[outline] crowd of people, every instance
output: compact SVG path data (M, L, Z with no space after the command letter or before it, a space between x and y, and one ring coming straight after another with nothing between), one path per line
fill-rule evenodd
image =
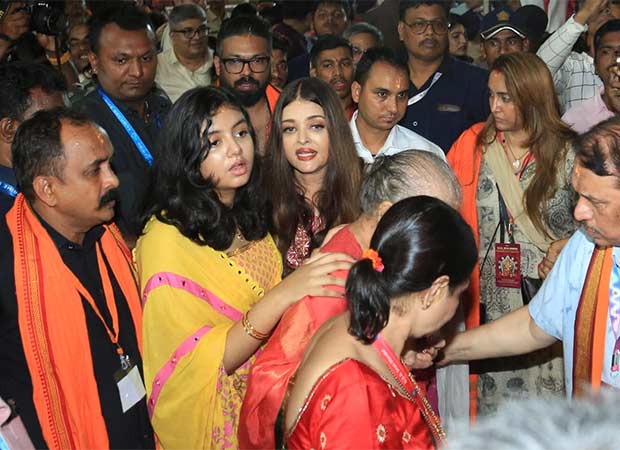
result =
M223 0L0 2L0 412L0 448L124 448L203 449L520 448L611 448L612 410L620 378L620 118L620 1L583 0L558 23L556 5L517 1L386 0L382 2L332 0L256 2L227 5ZM586 420L605 416L603 434L575 432ZM530 429L547 418L544 439ZM525 416L513 423L503 408Z

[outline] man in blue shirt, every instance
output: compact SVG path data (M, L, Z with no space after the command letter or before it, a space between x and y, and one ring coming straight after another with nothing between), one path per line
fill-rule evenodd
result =
M4 216L12 206L18 190L12 166L11 145L16 132L21 122L30 118L39 110L48 109L64 105L63 94L66 90L66 85L63 75L51 67L37 63L15 62L13 63L6 63L0 66L0 216Z
M448 26L446 3L438 0L403 0L400 6L400 21L398 27L399 35L407 50L408 65L411 84L407 111L400 124L423 136L438 145L447 153L453 143L461 133L476 123L485 121L490 113L487 89L488 73L484 70L453 58L448 53Z
M600 382L620 389L620 215L620 119L613 118L596 126L577 141L572 183L579 198L573 215L582 225L565 246L541 288L529 304L486 325L457 335L445 350L445 362L519 355L549 346L558 340L562 340L564 351L565 383L568 397L586 381L596 386ZM603 336L597 347L595 339L591 345L583 345L587 336ZM596 319L592 321L587 313L593 310L601 319L599 327ZM584 376L582 372L584 368L592 372ZM599 306L603 308L603 315L599 315ZM588 331L583 332L585 323Z

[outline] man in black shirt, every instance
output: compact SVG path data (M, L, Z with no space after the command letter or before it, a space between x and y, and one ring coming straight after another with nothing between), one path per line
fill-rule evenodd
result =
M446 3L442 0L401 0L400 5L400 21L398 27L399 34L406 48L411 85L409 91L408 108L400 124L419 134L438 145L447 153L454 142L463 132L474 124L486 120L490 114L487 83L489 75L487 71L451 57L448 52L448 25Z
M154 441L147 413L141 369L142 364L139 347L140 308L139 295L129 254L115 226L102 225L112 219L119 182L110 165L113 149L105 131L81 114L63 109L39 112L20 126L13 143L13 163L20 192L6 218L0 218L0 368L0 398L13 401L36 448L154 448Z
M95 18L90 27L89 39L91 43L92 51L89 57L96 78L95 89L84 98L74 104L75 108L85 113L107 131L115 150L112 160L112 165L120 181L120 196L116 220L128 243L132 245L140 231L140 215L142 206L150 181L150 168L157 157L157 145L165 116L172 104L162 91L155 89L154 81L157 65L155 34L148 18L141 10L132 5L108 9Z

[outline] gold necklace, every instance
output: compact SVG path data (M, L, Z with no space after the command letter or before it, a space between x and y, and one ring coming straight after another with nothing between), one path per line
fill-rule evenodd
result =
M437 444L441 444L441 447L444 447L446 443L446 436L439 419L436 415L426 396L421 391L413 375L409 370L408 375L414 386L414 390L411 395L392 372L392 375L398 386L401 393L405 392L405 397L410 401L416 404L419 408L423 418L431 430L431 433ZM406 368L406 365L401 358L401 362ZM414 397L420 399L421 401L416 401Z
M415 387L416 396L421 399L423 406L420 410L423 417L433 432L433 435L438 444L442 447L444 447L446 443L446 436L438 418L425 395L422 394L419 387L412 374L409 372L409 376Z
M517 171L521 168L522 162L525 157L530 153L529 149L527 149L525 153L519 158L516 157L513 151L510 143L506 138L502 136L502 143L505 149L507 148L514 161L511 163L514 170Z

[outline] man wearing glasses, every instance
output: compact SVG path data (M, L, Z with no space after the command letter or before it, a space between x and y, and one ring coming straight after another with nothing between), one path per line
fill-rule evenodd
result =
M271 73L271 63L272 35L268 24L257 16L240 16L228 20L223 23L218 35L216 53L214 60L214 66L221 86L228 89L236 96L246 109L258 138L259 150L262 154L267 138L271 115L280 92L269 84Z
M171 12L169 19L170 34L172 46L158 55L158 67L156 77L156 81L174 103L184 92L198 86L205 86L211 84L211 70L213 58L207 44L207 36L208 30L206 12L199 6L195 4L183 4L175 7Z
M448 53L448 25L446 3L440 0L403 0L400 6L400 21L398 27L399 35L407 50L409 74L411 83L407 111L400 124L408 128L440 146L446 154L453 143L463 131L475 123L485 121L489 114L487 87L488 73L484 70L453 58Z

